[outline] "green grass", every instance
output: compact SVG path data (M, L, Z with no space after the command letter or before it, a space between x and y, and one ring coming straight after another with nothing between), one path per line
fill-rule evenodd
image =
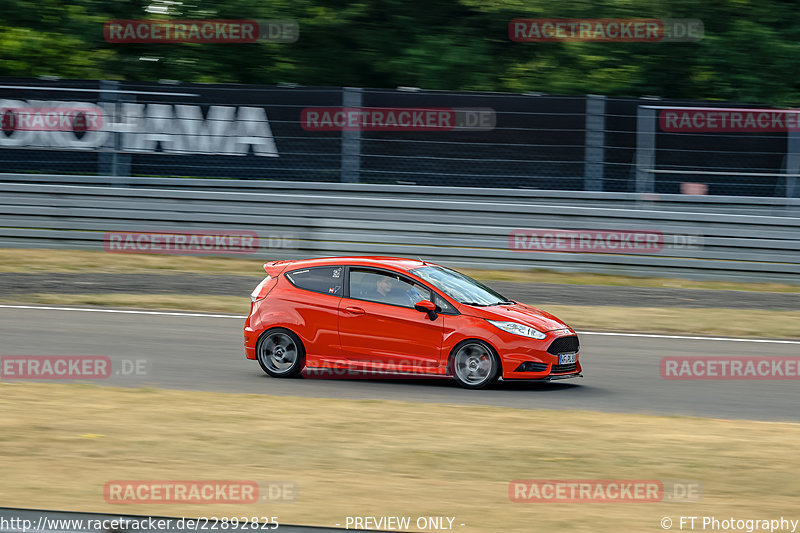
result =
M147 389L120 389L90 385L0 383L0 471L0 504L4 506L168 516L278 516L280 522L326 526L343 525L346 516L451 516L463 533L553 531L605 533L661 531L659 520L664 516L705 516L753 518L797 517L797 495L800 491L800 454L790 452L800 440L799 424L573 411L538 410L381 401L366 401ZM609 504L511 503L507 494L510 481L524 479L584 479L693 480L703 484L702 500L695 503L615 503ZM216 480L289 481L297 484L297 500L290 503L244 504L157 504L115 505L104 502L103 484L116 480Z
M282 258L278 255L269 258L253 259L145 254L120 254L95 251L26 249L0 249L0 272L53 273L103 273L206 274L256 276L263 275L263 262ZM800 284L756 283L653 278L583 273L563 273L544 270L498 270L458 269L481 281L508 281L512 282L644 287L654 287L800 293Z

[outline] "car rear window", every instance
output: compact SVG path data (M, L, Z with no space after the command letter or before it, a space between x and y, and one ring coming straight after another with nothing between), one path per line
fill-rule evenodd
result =
M333 267L318 267L295 270L287 273L286 278L294 285L299 288L315 292L341 296L342 292L342 281L344 268L340 266Z

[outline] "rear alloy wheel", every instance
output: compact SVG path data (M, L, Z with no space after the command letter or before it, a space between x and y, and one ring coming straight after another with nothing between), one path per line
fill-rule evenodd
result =
M262 369L269 375L273 377L291 377L300 373L303 367L305 358L305 351L301 341L293 332L282 328L277 328L268 331L260 337L256 347L256 357Z
M451 374L461 387L472 389L479 389L486 388L497 380L500 368L499 359L494 350L487 343L475 340L466 342L458 347L451 359Z

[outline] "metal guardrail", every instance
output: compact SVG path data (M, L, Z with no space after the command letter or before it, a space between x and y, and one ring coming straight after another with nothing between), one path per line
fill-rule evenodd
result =
M313 257L337 255L394 255L424 258L449 265L466 267L525 269L532 268L648 276L800 282L800 217L794 214L799 200L668 195L644 196L634 194L519 190L442 188L385 185L128 178L129 187L106 187L95 177L26 176L17 176L0 176L0 246L91 249L102 251L106 232L256 231L260 246L251 256L266 259ZM511 231L531 228L563 230L655 231L663 235L664 248L655 253L588 253L576 251L523 251L512 249Z
M305 533L339 533L346 529L282 524L254 527L254 522L223 527L209 520L197 523L197 517L172 517L117 514L91 513L13 508L0 508L0 533L171 533L203 533L248 532ZM98 523L118 526L115 528L97 528ZM141 527L118 527L135 521ZM192 519L195 523L193 528L187 525ZM350 528L349 531L364 531ZM371 533L380 533L372 530Z
M298 194L334 192L365 197L376 197L399 194L406 198L445 199L457 199L468 200L478 197L500 201L546 202L561 205L627 208L645 208L657 210L687 210L729 214L750 214L780 216L800 216L800 198L665 194L587 191L426 186L416 185L337 183L319 182L173 178L143 177L118 177L106 176L0 173L0 181L29 184L54 184L121 187L136 189L145 188L239 192L278 192L286 194Z

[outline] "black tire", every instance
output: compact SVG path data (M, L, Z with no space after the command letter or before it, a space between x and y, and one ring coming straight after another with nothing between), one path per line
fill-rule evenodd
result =
M263 371L272 377L281 378L287 378L297 376L305 366L305 350L302 342L296 334L286 328L273 328L266 331L260 336L256 346L256 358Z
M481 389L486 388L495 383L501 374L501 365L499 357L495 350L487 343L476 339L472 339L463 342L456 346L450 356L448 363L448 372L461 387L469 389Z

